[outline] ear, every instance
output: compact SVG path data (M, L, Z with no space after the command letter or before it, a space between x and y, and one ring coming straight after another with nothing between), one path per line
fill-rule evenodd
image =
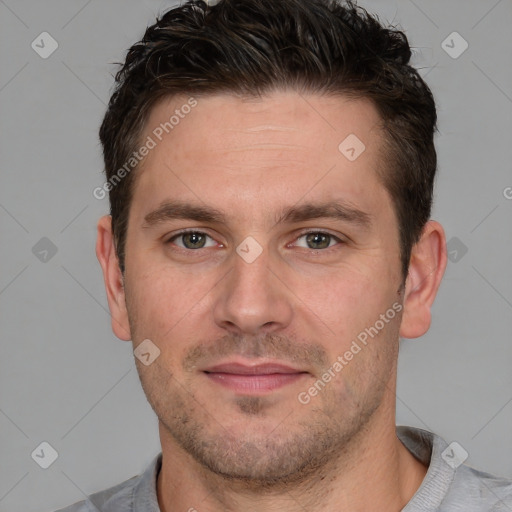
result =
M111 317L112 330L117 337L125 341L129 341L131 336L128 319L128 314L126 306L123 278L115 249L114 240L111 227L111 216L107 215L100 218L98 222L97 230L96 254L102 268L104 280Z
M431 321L431 307L433 303L446 268L447 261L446 238L442 227L437 221L428 221L424 228L420 239L412 248L408 275L406 280L403 305L404 309L400 331L400 336L406 338L418 338L428 331Z

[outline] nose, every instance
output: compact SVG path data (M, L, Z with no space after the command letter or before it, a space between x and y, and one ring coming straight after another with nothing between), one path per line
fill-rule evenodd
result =
M292 295L285 283L285 276L279 271L281 267L275 262L270 266L267 251L264 250L255 260L249 263L237 254L234 255L233 268L219 284L213 310L215 323L224 329L237 334L247 334L256 335L263 332L270 333L286 328L291 322L293 314Z

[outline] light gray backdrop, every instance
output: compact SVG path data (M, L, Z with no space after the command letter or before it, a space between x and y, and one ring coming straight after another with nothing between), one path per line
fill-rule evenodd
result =
M97 133L113 81L114 66L160 12L175 3L153 0L0 0L0 33L1 177L0 198L1 246L0 303L2 334L0 365L0 512L43 512L59 508L139 473L159 450L156 419L140 387L130 346L112 335L101 272L94 253L96 219L107 211L107 199L97 201L91 192L104 181ZM455 1L361 0L362 6L405 29L415 50L415 58L438 101L440 134L437 141L440 165L434 215L446 228L451 259L434 309L432 330L422 339L402 342L397 396L398 424L408 424L439 432L448 442L456 441L470 454L467 463L489 472L512 477L512 275L512 79L512 2L508 0ZM41 442L48 442L59 456L46 470L39 466L51 462L52 450Z

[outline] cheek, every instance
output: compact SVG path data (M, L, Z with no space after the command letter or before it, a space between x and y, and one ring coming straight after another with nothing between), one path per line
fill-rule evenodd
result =
M214 288L218 278L214 273L195 275L181 271L169 265L157 265L153 270L146 269L142 272L127 272L127 282L126 291L128 312L133 324L132 329L137 339L148 338L160 343L164 349L170 346L176 349L176 342L188 337L190 332L197 332L199 315L203 320L205 309L211 308L211 293Z
M127 273L127 282L126 291L129 314L136 324L137 337L160 338L167 332L185 315L187 304L183 293L179 290L182 284L179 279L173 278L165 272L147 270L142 273Z
M379 278L340 268L328 275L318 276L314 279L296 280L296 295L303 300L297 303L303 304L304 308L309 311L308 316L315 312L319 319L329 326L337 338L346 340L348 336L357 334L357 331L374 324L379 319L379 315L385 313L388 308L392 307L393 302L396 298L392 291L393 289L386 276Z

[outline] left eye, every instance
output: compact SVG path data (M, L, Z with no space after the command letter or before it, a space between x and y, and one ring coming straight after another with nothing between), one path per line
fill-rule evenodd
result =
M297 240L304 238L307 245L305 248L310 249L316 250L321 249L325 249L331 247L331 242L337 241L338 242L342 242L342 240L335 236L328 233L322 232L307 232L298 237ZM309 246L313 244L313 247Z

